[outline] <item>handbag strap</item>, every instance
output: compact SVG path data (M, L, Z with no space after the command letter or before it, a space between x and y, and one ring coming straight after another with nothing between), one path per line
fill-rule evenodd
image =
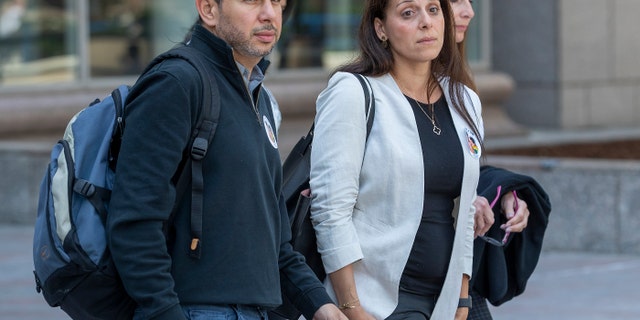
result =
M358 73L352 73L359 81L363 89L365 97L365 114L367 122L367 132L366 137L368 137L372 129L375 112L375 99L371 85L368 79L364 76ZM315 125L315 121L310 128L306 136L307 139L313 136Z
M365 95L365 113L367 121L367 139L371 131L373 125L373 121L375 114L375 99L371 85L368 78L358 73L354 73L354 74L361 84L363 88Z

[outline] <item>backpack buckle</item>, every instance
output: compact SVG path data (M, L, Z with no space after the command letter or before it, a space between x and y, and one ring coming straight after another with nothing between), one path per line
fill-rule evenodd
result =
M73 189L75 192L80 194L88 198L89 198L95 194L96 190L95 186L90 182L86 180L82 179L77 179L75 183L74 184Z
M192 145L191 151L191 155L194 160L200 160L206 155L208 147L208 141L204 138L200 137L196 137Z

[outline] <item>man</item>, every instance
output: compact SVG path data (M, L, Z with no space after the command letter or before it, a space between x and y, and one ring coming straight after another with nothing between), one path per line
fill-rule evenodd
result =
M189 257L190 233L190 196L182 197L166 237L163 228L168 219L177 195L172 179L178 172L201 106L202 90L197 72L189 63L180 59L165 60L140 78L129 95L125 120L127 124L122 143L108 221L110 249L126 290L138 305L133 319L216 319L229 317L233 319L265 319L267 310L281 304L281 289L309 319L346 319L334 304L299 254L293 251L289 243L290 233L284 201L280 193L282 176L270 100L261 84L268 62L263 59L272 49L278 40L287 4L287 0L195 0L200 19L194 26L187 44L206 56L210 73L216 77L221 97L221 112L216 134L203 161L204 188L203 227L200 259Z

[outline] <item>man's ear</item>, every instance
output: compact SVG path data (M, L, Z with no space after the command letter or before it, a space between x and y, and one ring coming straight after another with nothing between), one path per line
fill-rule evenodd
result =
M206 28L210 29L214 28L217 24L219 15L218 13L219 5L215 0L196 0L196 7L200 16Z

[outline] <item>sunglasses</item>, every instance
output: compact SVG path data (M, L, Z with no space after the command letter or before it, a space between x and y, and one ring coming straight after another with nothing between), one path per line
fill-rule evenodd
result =
M506 232L503 238L501 241L487 236L479 236L479 238L492 245L499 247L504 247L508 241L511 232ZM496 192L496 196L490 204L490 207L493 209L495 205L498 201L500 197L501 193L501 186L499 185ZM517 212L518 208L517 194L515 190L513 190L512 193L515 199L514 211Z

